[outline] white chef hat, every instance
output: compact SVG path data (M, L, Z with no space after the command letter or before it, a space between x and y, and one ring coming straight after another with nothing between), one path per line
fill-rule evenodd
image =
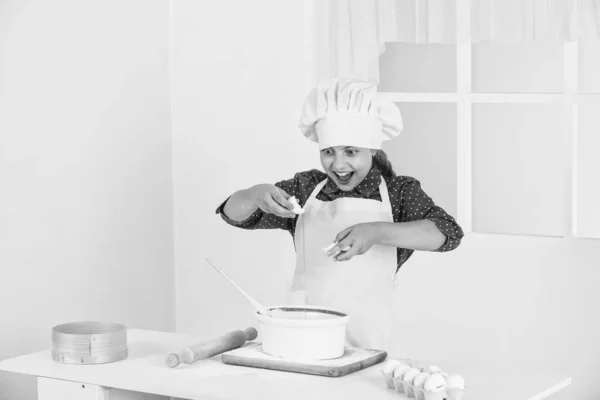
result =
M308 95L303 106L300 119L299 127L303 134L310 140L318 143L321 150L332 146L352 146L376 149L380 149L383 141L392 139L400 134L403 128L403 121L399 110L393 102L384 102L376 98L377 88L375 84L371 82L347 79L335 79L330 84L315 87Z

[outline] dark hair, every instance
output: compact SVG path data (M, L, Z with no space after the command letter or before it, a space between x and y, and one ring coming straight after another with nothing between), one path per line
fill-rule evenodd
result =
M394 171L391 163L388 158L386 154L383 150L377 150L373 156L373 165L378 168L383 176L389 179L396 177L396 173Z

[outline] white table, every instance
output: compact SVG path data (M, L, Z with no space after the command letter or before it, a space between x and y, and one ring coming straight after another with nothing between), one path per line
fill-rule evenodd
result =
M165 356L195 342L199 340L190 335L134 329L128 329L129 358L123 361L101 365L68 365L52 361L50 349L6 360L0 362L0 370L29 375L38 376L38 395L40 400L58 400L79 399L84 400L159 399L171 397L196 400L237 399L251 400L288 399L351 399L406 400L405 396L387 388L381 373L381 364L340 378L323 377L222 364L220 355L189 365L184 364L172 369L165 366ZM509 371L501 366L464 364L454 361L448 370L464 375L468 386L465 392L464 400L540 400L571 384L571 378L555 371L545 371L539 367L523 366L522 370ZM529 374L526 380L522 374L525 370ZM515 385L506 385L512 380Z

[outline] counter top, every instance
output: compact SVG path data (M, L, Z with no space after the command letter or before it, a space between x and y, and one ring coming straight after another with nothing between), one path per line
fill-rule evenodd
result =
M177 351L186 346L199 342L198 338L184 334L134 329L128 329L129 357L123 361L100 365L69 365L52 361L50 349L6 360L0 362L0 370L17 373L91 384L120 389L195 400L243 399L248 400L288 399L293 400L348 398L376 399L380 400L407 399L404 395L388 389L381 373L382 364L338 378L316 376L222 364L220 355L189 365L185 364L169 369L165 364L166 355ZM559 371L545 370L543 364L522 366L520 370L492 364L484 366L458 362L446 363L441 362L437 365L443 365L464 376L467 384L464 400L540 400L571 384L571 378ZM528 379L522 378L526 370ZM505 382L516 382L511 386Z

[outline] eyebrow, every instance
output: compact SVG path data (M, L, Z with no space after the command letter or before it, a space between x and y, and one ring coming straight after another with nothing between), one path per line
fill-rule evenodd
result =
M344 145L343 150L353 149L357 149L357 147L353 146L345 146ZM320 151L330 150L334 149L332 147L328 147L328 148L323 149Z

